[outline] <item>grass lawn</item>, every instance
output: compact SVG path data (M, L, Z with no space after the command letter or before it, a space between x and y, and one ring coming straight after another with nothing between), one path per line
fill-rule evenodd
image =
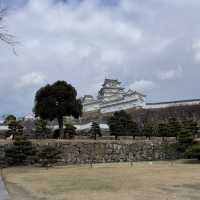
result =
M71 166L51 168L48 170L42 168L22 167L4 169L4 176L8 190L11 196L12 200L150 200L200 200L200 164L194 164L184 163L179 161L174 163L172 166L170 162L153 162L152 164L148 162L142 162L136 163L131 167L129 163L111 164L103 164L95 165L92 169L88 165L78 166Z

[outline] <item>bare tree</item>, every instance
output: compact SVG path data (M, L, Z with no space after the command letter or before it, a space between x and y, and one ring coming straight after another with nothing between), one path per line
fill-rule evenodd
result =
M5 43L10 45L13 46L17 43L15 40L13 35L9 34L4 24L4 20L6 15L7 15L7 9L0 9L0 41L6 42Z

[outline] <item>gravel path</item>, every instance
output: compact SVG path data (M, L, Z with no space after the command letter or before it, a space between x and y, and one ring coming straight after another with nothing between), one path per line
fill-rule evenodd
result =
M0 176L0 200L9 200L9 196L4 184L2 179Z

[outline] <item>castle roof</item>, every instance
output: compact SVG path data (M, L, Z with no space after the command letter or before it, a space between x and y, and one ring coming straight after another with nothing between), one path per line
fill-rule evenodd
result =
M103 85L104 86L108 83L112 83L121 84L121 82L120 82L116 79L105 79Z
M91 95L84 95L84 97L82 97L82 102L83 102L87 99L93 99L93 96Z
M139 92L131 90L132 89L129 89L126 94L127 95L138 95L144 97L145 97L147 96Z

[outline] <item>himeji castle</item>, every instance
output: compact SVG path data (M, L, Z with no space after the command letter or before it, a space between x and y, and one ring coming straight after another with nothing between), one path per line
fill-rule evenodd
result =
M115 111L131 109L132 108L140 109L138 108L148 109L161 108L175 106L192 105L196 104L200 104L200 99L195 99L185 100L166 102L150 103L146 103L145 98L146 96L138 91L134 91L130 89L126 90L125 89L125 88L121 86L121 82L117 80L109 79L105 79L101 89L100 89L96 98L90 95L86 95L82 98L83 110L84 113L90 112L97 111L103 114L104 113L115 112Z
M102 113L112 112L124 109L129 109L135 107L144 107L145 103L145 95L142 94L136 91L129 90L127 91L121 86L121 82L117 80L105 79L104 83L102 87L98 93L97 98L92 97L94 96L89 95L85 95L82 100L83 106L83 110L84 112L95 111L99 111Z

